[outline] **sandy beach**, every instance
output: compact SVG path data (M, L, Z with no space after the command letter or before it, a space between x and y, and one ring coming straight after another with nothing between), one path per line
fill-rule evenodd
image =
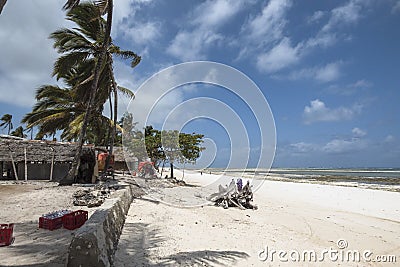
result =
M192 194L198 199L201 193L195 192L196 188L180 187L151 191L144 197L134 200L128 214L115 257L116 266L299 266L396 266L400 260L400 205L400 193L350 187L274 181L266 180L254 195L254 204L258 205L258 210L241 210L237 208L224 209L208 203L191 208L175 205ZM185 182L194 185L207 185L218 176L185 171ZM183 174L176 171L178 178ZM175 203L173 198L182 200Z
M14 232L15 242L9 246L0 247L0 266L65 266L66 258L68 247L76 230L57 229L52 231L39 228L39 217L50 212L63 209L76 210L82 209L87 211L90 217L98 207L90 208L82 206L74 206L72 197L73 193L84 188L80 186L66 186L60 187L56 182L40 181L1 181L0 186L0 223L15 223Z

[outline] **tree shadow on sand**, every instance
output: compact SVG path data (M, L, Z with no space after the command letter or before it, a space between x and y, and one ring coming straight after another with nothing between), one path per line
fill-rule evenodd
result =
M74 232L63 228L52 231L38 228L38 222L26 222L15 224L14 232L15 242L9 246L3 247L0 248L0 266L64 266L66 261L66 257L71 240Z
M163 257L157 256L162 249L162 245L167 239L158 234L158 229L152 228L149 224L139 223L126 223L124 227L124 233L119 242L118 249L114 258L114 266L118 267L127 266L146 266L153 267L157 266L161 267L172 266L230 266L236 262L237 260L249 257L248 253L237 251L224 251L206 250L181 252Z

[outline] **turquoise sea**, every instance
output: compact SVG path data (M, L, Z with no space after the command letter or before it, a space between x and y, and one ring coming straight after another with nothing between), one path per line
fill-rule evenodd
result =
M209 170L215 173L223 173L230 176L235 176L252 177L258 179L278 180L283 181L309 183L330 184L334 185L358 187L384 190L400 192L400 168L337 168L333 169L327 168L273 168L271 169L248 169L244 170L240 169L229 169L225 170L219 169L211 169Z

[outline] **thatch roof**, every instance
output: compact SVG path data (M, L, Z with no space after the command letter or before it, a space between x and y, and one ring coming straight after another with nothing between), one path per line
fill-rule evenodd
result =
M77 143L61 142L49 141L33 140L29 140L10 136L0 135L0 161L11 161L11 154L14 161L25 161L25 148L26 152L27 161L46 161L50 162L54 154L54 161L59 162L65 162L72 161L77 147ZM93 149L93 146L84 146L83 150L84 149Z

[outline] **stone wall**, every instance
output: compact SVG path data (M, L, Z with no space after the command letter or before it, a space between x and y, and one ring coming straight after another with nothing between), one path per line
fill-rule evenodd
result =
M125 221L125 217L128 211L133 198L133 185L124 185L125 188L117 191L108 199L104 202L100 209L96 210L94 214L90 218L76 233L70 245L68 253L67 266L100 266L112 266L113 262L113 256L117 247L118 241Z

